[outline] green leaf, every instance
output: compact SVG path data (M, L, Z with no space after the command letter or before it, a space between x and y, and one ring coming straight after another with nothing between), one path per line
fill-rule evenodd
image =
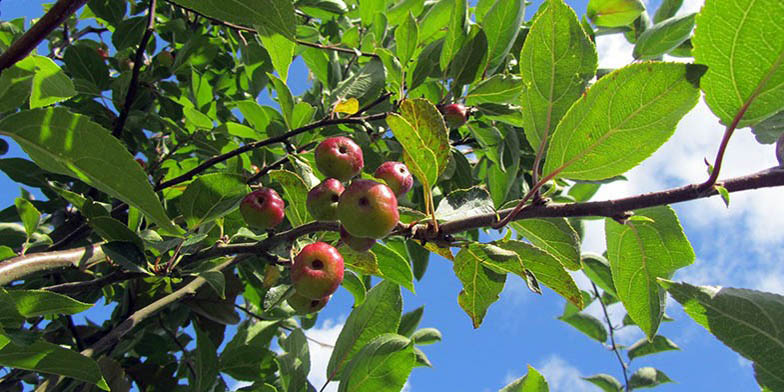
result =
M222 173L209 173L198 177L187 186L180 199L179 207L189 228L192 230L206 223L221 217L235 210L241 201L250 191L243 177L239 175Z
M662 0L657 9L654 16L653 21L654 23L658 23L675 16L683 4L683 0Z
M561 262L564 267L571 270L576 270L580 269L580 243L578 235L565 218L535 218L533 219L526 219L513 222L512 226L518 234L524 237L534 245L544 250L552 255Z
M608 337L608 334L604 323L600 320L590 315L579 312L559 317L558 319L567 323L575 328L589 337L602 343L606 341Z
M595 254L587 253L582 255L581 260L582 270L589 279L604 291L612 295L617 297L609 262L605 257Z
M374 338L385 333L393 333L397 331L400 322L402 310L402 299L399 287L394 283L384 280L379 283L369 291L365 301L352 311L338 337L327 367L327 374L334 375L333 379L342 379L343 371L346 366L359 351Z
M668 376L661 371L652 367L644 367L639 369L630 376L628 388L631 389L649 388L657 386L664 383L673 382Z
M519 257L523 267L533 273L538 281L550 288L580 309L585 305L579 289L571 276L557 259L550 254L525 242L512 240L496 243L496 245L502 248L516 253ZM514 264L506 262L505 266L508 270L526 279L524 272ZM494 267L499 267L499 262L493 262Z
M524 376L513 381L498 392L549 392L549 387L546 380L536 369L529 365L528 368L528 373Z
M490 195L485 188L477 186L467 189L462 189L453 191L440 201L435 213L437 219L445 221L450 221L456 219L466 218L477 215L495 212Z
M418 345L427 345L432 344L438 342L442 340L442 336L441 332L437 329L433 328L424 328L418 330L411 335L411 338L414 343Z
M294 106L294 99L288 87L284 81L272 74L267 74L268 77L274 87L277 94L277 101L280 107L286 125L289 129L293 129L292 125L292 121Z
M655 222L632 222L622 225L607 217L605 225L607 252L617 296L621 301L632 319L649 338L653 339L663 316L666 303L664 290L656 283L656 278L670 278L676 270L691 264L695 259L695 254L681 227L675 212L669 206L660 206L635 211L635 215L641 215L651 219Z
M670 18L655 25L645 30L638 38L633 51L633 55L635 59L651 59L656 58L673 50L679 46L689 38L693 29L696 13L682 16Z
M414 366L416 359L412 342L408 338L391 333L387 333L377 337L362 348L347 366L345 374L349 377L343 379L338 388L338 392L361 391L396 392L402 389Z
M354 298L354 307L358 306L364 302L366 296L367 290L363 281L356 273L351 270L344 270L344 278L341 284L345 289L351 293Z
M378 243L372 248L377 257L379 270L384 278L389 280L415 293L413 282L414 276L409 261L402 255L385 244Z
M362 252L357 252L344 244L339 246L338 250L343 257L345 266L363 275L380 275L378 263L376 256L372 251Z
M260 25L271 31L290 39L294 39L296 22L294 8L292 2L287 0L173 0L174 3L187 7L215 19L246 26Z
M784 110L778 113L755 125L752 129L756 139L759 143L766 144L774 144L783 132L784 134Z
M743 127L753 125L784 109L784 24L779 22L784 19L784 3L778 0L742 0L728 2L708 0L697 18L697 28L692 39L695 62L709 66L701 84L707 104L724 124L731 124L740 111L748 106L737 127Z
M411 172L423 185L425 189L429 190L437 182L439 165L434 152L427 147L415 128L403 117L395 113L391 113L387 116L386 120L397 141L403 146L404 152L404 161Z
M146 257L136 245L130 242L118 241L113 241L101 245L101 248L108 258L120 265L129 271L143 273L150 275L153 275L146 270L147 264Z
M308 383L307 376L310 370L310 355L306 336L301 328L295 328L283 341L281 345L285 352L277 357L281 372L281 383L285 391L300 391L307 390Z
M54 374L72 378L93 384L103 390L109 391L109 388L96 362L90 358L76 352L42 340L40 340L28 345L6 344L0 349L0 365L10 367L50 374Z
M126 49L129 49L133 46L138 44L143 36L146 25L146 18L139 16L122 20L118 24L114 34L111 37L116 50L127 52ZM134 59L129 54L127 58Z
M454 272L463 285L463 289L458 296L458 303L471 319L474 328L479 328L489 306L498 300L506 279L506 275L497 272L485 265L495 257L492 251L486 244L472 243L466 247L462 248L455 257L453 268Z
M0 113L10 111L19 107L25 103L30 95L35 71L35 60L31 55L18 62L11 67L4 70L0 75Z
M450 17L447 28L446 34L439 60L440 69L445 70L463 45L467 39L468 11L468 2L465 0L444 0L451 6L449 13Z
M665 351L676 350L681 350L676 344L666 337L657 334L652 341L645 338L639 340L627 348L627 354L630 360L639 357L653 354Z
M64 314L68 315L80 313L92 307L92 304L82 302L61 294L43 290L11 290L7 291L0 289L0 296L7 306L12 306L15 310L7 309L4 315L0 316L0 323L4 324L8 322L20 321L19 315L23 318L30 318L40 316L47 316Z
M588 377L581 378L586 381L590 382L600 388L605 392L623 392L623 385L616 379L612 376L607 374L598 374Z
M359 13L363 26L370 26L373 24L374 18L376 14L384 12L386 8L386 0L365 0L367 1L358 2Z
M395 29L396 54L401 64L406 65L413 55L418 45L418 28L416 20L411 12L409 12L407 18Z
M382 62L377 59L373 59L357 72L346 79L340 82L333 92L332 96L345 99L350 98L357 98L361 105L368 104L377 98L384 87L386 78L386 72Z
M32 235L36 230L39 223L41 214L29 200L22 198L16 198L14 202L18 214L22 222L28 237Z
M587 82L595 75L597 64L597 54L593 43L586 35L573 10L561 0L543 2L524 43L520 56L520 67L523 89L522 100L524 131L529 144L536 150L543 140L547 140L560 120L585 89Z
M78 178L88 184L139 209L150 219L170 234L178 234L183 231L172 224L161 204L154 193L145 173L127 150L108 131L84 116L72 113L62 108L48 108L20 112L6 117L0 121L0 134L11 136L36 163L45 170Z
M260 27L260 38L271 59L274 68L284 83L287 81L288 72L293 59L296 43L292 41L287 37L277 33L272 33Z
M482 28L487 37L488 57L485 69L491 72L501 65L515 42L521 26L525 12L525 2L516 0L497 0L484 16L481 22Z
M283 187L285 199L288 203L285 211L286 216L293 227L299 226L307 222L311 219L308 211L306 205L307 194L309 189L306 185L303 179L296 174L292 172L284 170L272 170L268 173L272 180L277 182Z
M63 55L63 60L65 63L68 71L76 81L80 79L87 82L92 86L96 87L99 92L110 87L111 80L108 67L95 48L85 44L78 44L68 46Z
M689 316L729 347L744 357L754 362L755 375L759 384L774 390L782 390L784 386L784 364L781 360L784 355L784 332L781 328L784 318L784 297L780 295L745 289L725 288L709 286L697 286L660 279L659 282L684 309Z
M398 334L403 336L410 337L414 332L418 326L420 322L423 315L424 310L424 306L415 309L402 315L401 321L399 327L397 331Z
M501 74L496 74L489 78L482 81L471 87L465 97L467 105L471 106L483 103L504 103L517 100L522 91L522 83L520 77L515 75Z
M620 27L629 25L645 11L645 5L642 0L590 0L587 6L586 16L596 25L602 27Z
M438 168L437 175L440 176L444 171L448 165L450 150L448 131L438 110L431 102L425 99L404 100L400 105L400 115L409 123L416 133L422 144L434 154Z
M482 77L482 73L487 57L487 39L484 31L473 25L466 41L460 49L455 55L449 65L448 70L447 78L452 78L454 87L470 84Z
M226 283L224 274L220 271L212 270L207 270L209 271L204 271L198 274L198 276L204 279L207 283L215 292L221 299L225 299L225 287Z
M552 137L548 151L543 173L560 177L587 180L599 180L622 174L641 162L659 148L673 133L679 120L695 106L700 95L697 86L697 81L704 70L703 66L688 64L648 62L629 65L604 76L589 89L586 96L578 100L561 120Z
M34 56L36 70L32 85L32 89L30 99L30 108L33 109L39 108L66 100L76 94L73 83L70 78L66 75L55 62L45 56Z
M210 338L207 332L195 327L197 340L196 355L196 373L194 382L191 385L192 390L199 392L211 391L216 381L218 374L218 367L217 348Z

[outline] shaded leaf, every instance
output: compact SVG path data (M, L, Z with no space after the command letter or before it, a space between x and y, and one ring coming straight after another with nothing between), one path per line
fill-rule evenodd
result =
M506 279L506 275L497 272L484 265L494 257L493 253L485 244L471 243L466 247L462 248L455 257L453 268L454 272L463 285L463 289L458 296L458 302L460 306L470 317L474 328L479 328L489 306L498 300Z
M245 180L241 175L222 173L208 173L200 176L190 183L183 193L179 201L179 207L188 225L192 230L206 223L221 217L235 210L243 198L250 192L250 188L245 184Z
M661 371L652 367L643 367L634 372L629 379L629 389L649 388L657 386L664 383L673 382L668 376Z
M683 16L671 18L656 24L643 32L637 39L633 52L634 59L652 59L668 53L678 47L689 38L694 27L695 13Z
M655 335L652 341L651 341L646 338L642 338L627 348L627 354L630 360L643 356L671 350L681 350L676 344L666 337L659 335Z
M413 350L413 344L409 339L399 335L388 333L377 337L362 348L347 366L345 374L349 376L343 379L339 386L338 391L363 391L396 392L402 389L416 361L416 356Z

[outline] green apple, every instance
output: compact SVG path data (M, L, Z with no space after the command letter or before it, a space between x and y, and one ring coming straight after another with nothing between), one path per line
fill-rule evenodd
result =
M335 178L327 178L308 192L306 202L306 206L311 215L318 220L328 220L330 221L337 220L337 209L339 197L344 190L343 184Z
M291 269L291 279L297 293L307 298L318 300L335 292L343 279L344 273L344 263L343 258L336 248L324 242L317 242L305 246L294 259Z
M395 194L389 186L370 180L359 179L352 182L341 195L338 205L338 217L348 233L356 237L369 238L381 238L389 234L399 221L398 203Z
M320 310L326 305L329 300L331 296L328 295L323 297L320 299L311 299L301 295L295 292L292 296L287 299L287 303L294 309L297 314L306 314L318 312Z
M341 240L345 244L350 248L358 252L364 252L370 250L376 242L376 239L372 238L368 238L356 237L347 232L344 226L341 225L339 231Z
M265 230L276 226L282 222L285 215L284 211L285 203L275 190L270 188L260 188L248 194L240 203L240 212L247 224L258 229Z
M360 173L364 165L363 154L361 148L350 138L341 136L326 139L319 144L315 150L315 163L319 170L327 177L335 178L341 181L347 181Z

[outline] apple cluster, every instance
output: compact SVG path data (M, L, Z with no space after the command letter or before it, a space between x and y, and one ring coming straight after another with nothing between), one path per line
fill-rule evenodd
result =
M361 148L349 137L332 137L324 140L315 148L315 164L327 178L307 192L306 208L316 220L340 221L340 239L345 245L358 252L368 251L378 239L388 235L398 223L399 217L397 197L405 195L413 186L413 177L404 163L390 161L384 162L374 173L374 177L382 182L366 179L356 178L364 167L364 158ZM291 279L296 292L286 300L296 312L302 314L315 312L324 307L343 280L344 264L342 256L336 248L324 241L306 245L295 257L291 267ZM261 230L271 229L283 221L285 204L276 191L270 188L261 188L250 193L241 202L240 211L247 224Z

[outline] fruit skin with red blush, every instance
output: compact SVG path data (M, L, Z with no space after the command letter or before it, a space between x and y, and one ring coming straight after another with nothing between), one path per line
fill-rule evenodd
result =
M339 198L345 189L342 183L338 180L334 178L327 178L308 192L306 202L306 206L310 214L317 220L326 220L331 221L337 219L337 209Z
M445 106L443 110L443 114L446 124L450 128L456 128L461 126L466 122L468 117L467 112L467 108L462 104L458 103L454 103Z
M297 314L308 314L317 312L326 306L331 296L329 295L325 296L320 299L310 299L295 292L292 296L287 299L287 303L294 309Z
M406 165L400 162L388 161L378 167L374 174L375 177L384 181L393 191L398 198L410 191L413 186L414 180Z
M380 239L389 234L399 221L398 203L395 194L389 186L370 180L359 179L352 182L341 195L338 206L338 217L348 233L356 237Z
M372 238L366 238L358 237L354 236L347 232L345 228L341 224L339 232L341 240L345 244L350 248L355 251L360 252L364 252L370 250L376 242L376 239Z
M347 137L340 136L328 138L321 142L315 149L315 163L321 173L328 177L336 178L341 181L347 181L359 174L364 166L364 160L361 148L351 139Z
M265 230L276 226L282 222L285 216L284 207L285 209L285 203L275 190L270 188L260 188L250 193L244 197L240 204L240 212L247 224L258 229Z
M315 300L319 300L335 292L343 279L344 273L344 261L342 256L335 247L323 242L317 242L305 246L295 257L291 269L291 279L297 294Z

